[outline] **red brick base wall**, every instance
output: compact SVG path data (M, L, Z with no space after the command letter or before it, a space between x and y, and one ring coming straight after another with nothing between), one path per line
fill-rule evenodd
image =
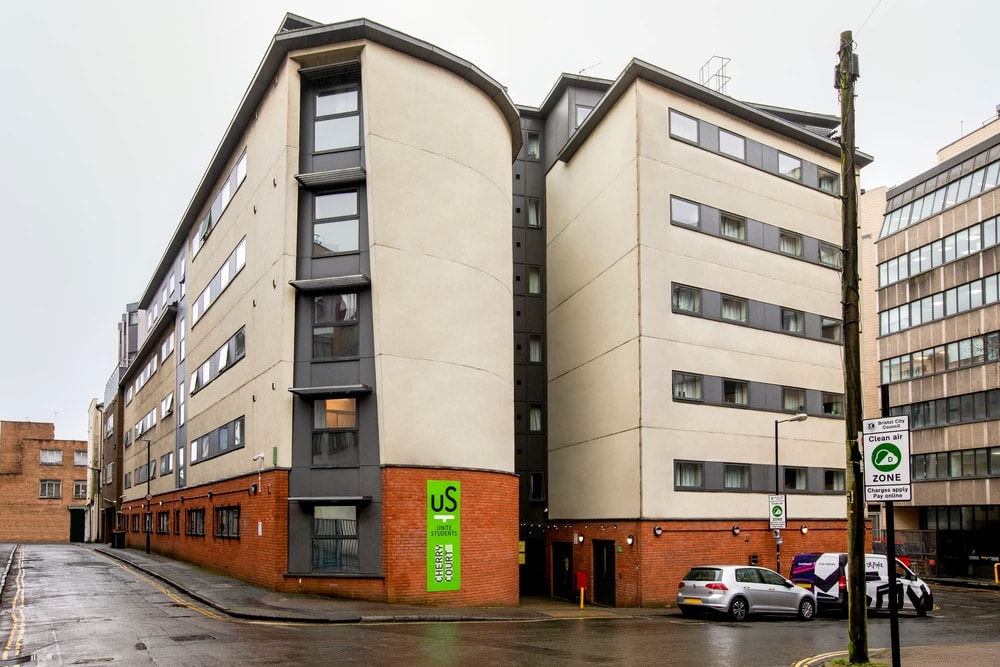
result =
M748 564L755 555L760 566L776 569L775 540L767 522L727 521L618 521L598 522L589 521L552 524L549 528L547 539L547 569L552 573L552 542L573 542L572 570L585 572L587 579L585 601L593 602L594 578L594 540L613 540L615 544L615 605L620 607L639 606L673 606L676 600L677 584L691 566L699 564ZM806 523L808 530L804 535L798 526L782 531L781 574L788 576L794 554L806 552L847 551L846 521L811 521ZM656 525L663 529L658 537L653 533ZM739 524L739 535L734 535L733 526ZM869 532L865 548L871 549ZM630 534L633 538L633 545L626 543Z

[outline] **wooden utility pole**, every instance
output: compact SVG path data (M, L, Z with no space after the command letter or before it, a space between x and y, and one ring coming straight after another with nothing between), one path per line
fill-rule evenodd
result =
M851 30L840 34L839 61L836 72L836 86L840 93L841 119L841 164L843 251L842 296L844 331L845 428L846 436L846 489L848 545L848 655L850 664L868 663L868 641L866 609L864 482L861 468L862 458L858 440L862 425L862 407L860 361L860 334L858 220L858 192L855 163L855 127L854 108L855 82L859 74Z

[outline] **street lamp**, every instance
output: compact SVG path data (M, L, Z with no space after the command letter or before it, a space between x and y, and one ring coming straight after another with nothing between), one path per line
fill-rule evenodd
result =
M775 479L774 492L775 496L780 495L779 470L779 445L778 424L788 422L800 422L805 421L808 417L807 413L799 413L792 417L781 420L775 420L774 425L774 455ZM776 545L776 571L781 572L780 562L781 540L780 529L775 529L774 534Z

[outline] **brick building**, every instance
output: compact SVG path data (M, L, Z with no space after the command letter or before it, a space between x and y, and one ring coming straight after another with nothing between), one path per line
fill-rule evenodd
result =
M2 421L0 425L0 508L0 542L46 542L85 541L88 494L88 449L86 441L54 439L54 424L46 423Z

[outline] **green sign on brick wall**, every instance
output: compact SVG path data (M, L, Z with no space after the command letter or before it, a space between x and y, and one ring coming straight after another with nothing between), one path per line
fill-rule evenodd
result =
M461 483L456 481L427 480L427 591L461 590L461 583L460 551L461 547Z

